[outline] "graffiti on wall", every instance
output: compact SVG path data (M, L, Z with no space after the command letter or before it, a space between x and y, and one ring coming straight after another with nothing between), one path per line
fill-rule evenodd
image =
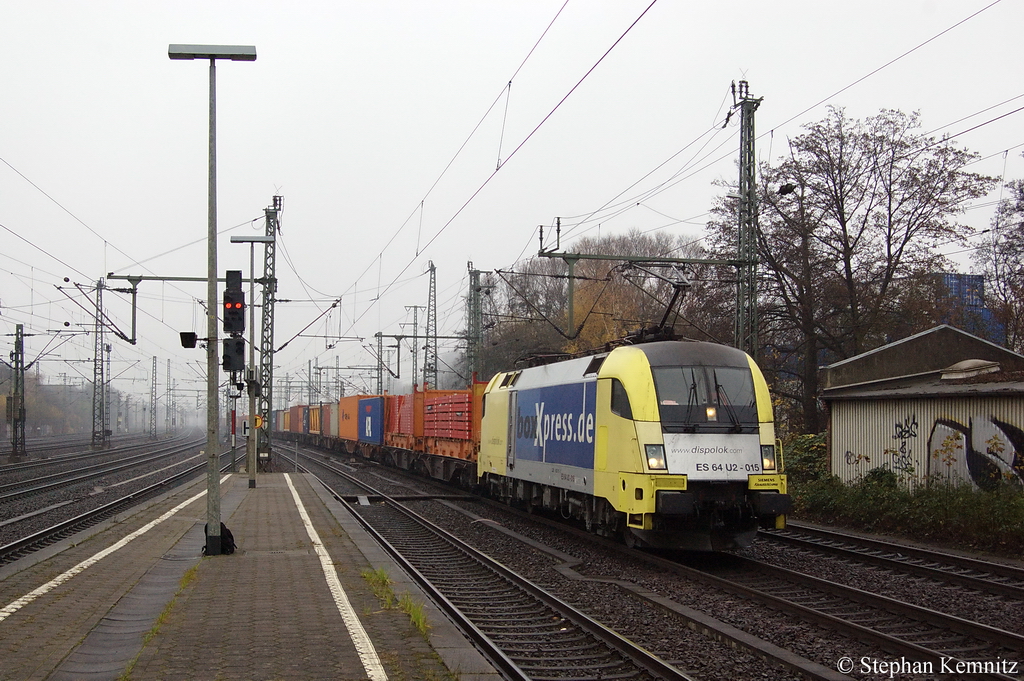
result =
M903 422L895 422L893 432L892 439L897 441L896 447L885 449L884 454L887 462L892 470L906 474L913 474L914 468L912 454L912 441L918 437L918 423L916 414L905 418Z
M875 464L906 476L920 475L927 478L944 480L951 483L968 482L982 489L991 490L1004 482L1024 488L1024 429L995 417L978 415L970 418L966 425L954 419L935 419L927 440L926 456L915 455L915 445L919 446L921 431L916 413L894 423L890 438L894 444L885 448ZM858 467L863 462L872 464L872 456L847 450L844 457L847 466ZM915 463L924 465L922 470L915 468Z
M975 416L965 425L955 420L939 419L934 423L929 440L929 473L950 480L957 478L967 478L981 489L992 489L1004 482L1024 487L1024 432L1019 427L990 416Z

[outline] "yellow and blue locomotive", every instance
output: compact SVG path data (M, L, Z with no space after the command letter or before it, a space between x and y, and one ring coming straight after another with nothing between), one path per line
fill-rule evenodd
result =
M717 344L687 341L663 341L618 347L606 353L497 374L489 382L484 395L477 473L478 481L491 496L531 508L544 508L581 521L594 532L622 536L627 544L670 549L725 550L748 546L760 527L783 527L791 505L775 432L767 383L755 362L742 351Z

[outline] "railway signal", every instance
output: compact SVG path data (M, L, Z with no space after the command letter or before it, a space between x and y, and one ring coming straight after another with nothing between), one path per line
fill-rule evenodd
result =
M241 286L241 271L226 271L227 287L224 292L223 305L223 327L226 334L239 335L245 332L245 296Z
M245 341L240 337L231 337L223 340L222 368L226 371L233 372L243 371L245 368Z

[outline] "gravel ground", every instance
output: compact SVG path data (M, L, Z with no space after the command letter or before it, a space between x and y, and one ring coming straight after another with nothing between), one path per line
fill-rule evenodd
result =
M492 528L491 523L478 521L444 504L428 502L416 505L415 510L512 569L540 585L697 678L713 680L800 678L778 665L689 629L680 618L614 585L570 579L553 568L562 561ZM883 653L762 606L673 575L643 563L591 545L570 534L523 521L512 514L478 504L460 503L469 512L492 520L506 528L581 561L573 568L586 577L622 579L667 597L680 604L698 610L832 669L839 657L882 657ZM408 489L394 474L367 469L368 481L387 492L402 492Z
M562 560L495 529L494 523L573 558L573 570L592 579L610 578L629 582L736 627L833 670L841 657L887 661L899 658L828 630L703 584L668 574L664 570L582 541L570 533L532 523L502 509L469 502L454 504L423 502L415 510L517 572L539 584L629 638L699 679L776 679L797 678L786 669L688 629L679 617L646 602L617 585L572 579L554 569ZM747 557L1019 633L1024 633L1024 609L1019 601L991 595L763 540L741 553ZM360 468L360 476L387 493L407 493L414 483L404 481L400 472L368 466ZM689 558L690 564L728 565L728 556L708 554ZM857 674L857 678L923 678L916 676ZM456 510L453 506L494 522L483 522Z
M4 546L16 540L47 528L63 520L76 516L125 496L197 463L195 458L185 461L186 457L196 455L196 450L182 455L173 463L163 462L150 464L146 469L136 469L118 472L88 483L63 487L43 494L15 499L0 505L0 546Z
M981 592L959 586L940 583L881 567L866 565L768 541L754 544L751 556L768 563L881 595L1024 635L1024 607L1021 602L1010 598Z

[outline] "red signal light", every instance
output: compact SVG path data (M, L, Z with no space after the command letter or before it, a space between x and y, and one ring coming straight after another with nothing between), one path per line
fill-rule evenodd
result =
M224 292L223 303L224 308L223 319L225 332L234 335L243 333L245 329L245 322L244 318L245 310L244 293L228 289Z

